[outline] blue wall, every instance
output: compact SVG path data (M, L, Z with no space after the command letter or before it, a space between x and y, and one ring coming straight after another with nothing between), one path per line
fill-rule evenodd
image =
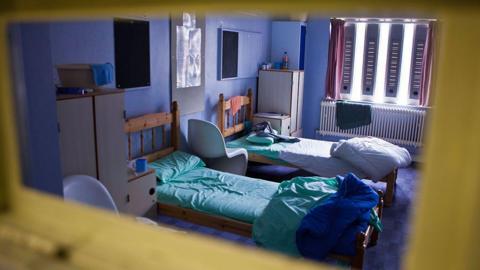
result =
M320 104L325 94L325 82L328 60L328 49L330 30L329 31L330 24L329 19L319 18L312 18L307 21L306 47L305 64L305 69L303 117L303 136L307 138L316 138L316 131L319 127L320 117Z
M30 125L28 131L30 155L27 171L33 176L24 181L28 186L61 195L62 188L56 114L55 91L55 83L59 82L55 68L56 64L83 63L101 63L108 62L115 64L114 54L113 19L88 22L67 22L24 24L20 25L22 36L22 48L24 63L23 73L25 78L28 97L28 113ZM263 33L263 40L261 48L252 48L261 52L259 61L268 61L270 49L270 19L254 16L216 16L206 16L205 43L205 89L206 93L205 104L205 111L181 117L182 147L186 147L185 138L189 118L198 118L216 122L216 106L219 94L224 93L226 97L245 94L248 88L256 89L256 78L239 79L224 81L217 81L218 38L217 33L219 27L254 31ZM150 22L151 87L126 90L125 96L125 107L128 118L143 114L169 110L171 97L170 90L170 62L169 19L157 19ZM109 87L115 87L112 83Z
M27 139L28 147L25 157L29 160L25 163L27 167L24 174L24 182L27 186L55 194L59 195L63 195L62 179L60 167L60 159L58 139L55 94L55 90L52 78L53 74L51 52L51 42L49 38L49 25L44 23L38 23L34 24L23 24L20 29L22 42L23 66L25 83L26 101L26 113L28 120L26 129L29 135Z
M255 31L263 33L262 48L251 48L261 51L261 61L268 61L270 48L270 20L262 17L230 16L206 16L205 67L206 111L186 116L186 118L196 116L216 122L216 107L219 93L224 93L226 97L244 94L248 88L256 89L256 78L237 79L222 81L217 80L218 27ZM72 63L96 63L109 62L114 64L113 24L111 20L104 21L51 23L52 57L53 64ZM129 117L157 111L168 110L170 101L170 69L169 22L165 20L154 20L150 21L151 86L137 89L128 89L125 97L125 106Z
M205 43L205 111L181 117L182 143L185 147L188 119L195 118L205 119L216 123L216 106L219 94L224 93L226 97L245 94L248 88L256 89L256 78L250 78L221 81L217 80L218 38L218 27L225 27L234 29L249 30L263 33L262 48L253 48L261 51L260 57L262 61L268 61L270 49L270 32L271 24L269 19L255 16L217 16L206 16ZM53 64L79 63L98 63L109 62L114 64L113 24L111 19L106 21L82 22L73 22L51 23L50 34L52 42L52 58ZM128 89L125 95L125 108L127 112L127 117L137 116L142 114L168 110L170 106L170 65L169 20L150 20L150 27L151 86L137 89Z
M50 35L52 46L52 61L54 65L59 64L82 63L102 63L109 62L115 65L113 20L105 20L103 21L81 22L70 22L52 23L50 29ZM170 94L170 84L169 23L168 19L150 21L150 48L151 70L151 86L134 89L129 89L125 94L125 108L127 112L127 117L137 116L143 114L152 112L169 110ZM112 83L106 87L116 87ZM59 82L55 72L55 81Z
M251 16L253 17L212 16L208 16L206 20L206 51L205 49L206 59L206 119L215 123L217 118L216 109L219 94L223 93L226 98L237 95L245 95L248 88L252 88L256 94L257 77L251 78L227 80L222 81L217 80L218 72L218 67L217 63L218 59L218 28L222 27L226 28L244 30L254 31L262 33L262 46L259 48L252 48L252 50L260 50L260 61L269 61L270 49L270 40L271 22L269 19ZM239 58L246 57L239 54Z

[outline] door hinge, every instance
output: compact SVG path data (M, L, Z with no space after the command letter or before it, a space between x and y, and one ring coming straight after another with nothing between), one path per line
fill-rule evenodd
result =
M126 110L123 110L123 119L126 120L127 119L126 114Z
M61 131L60 124L61 123L57 122L57 132L60 133Z
M128 193L126 197L126 202L130 202L130 196Z

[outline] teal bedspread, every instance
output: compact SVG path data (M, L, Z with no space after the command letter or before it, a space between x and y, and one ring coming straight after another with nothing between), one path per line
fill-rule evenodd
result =
M334 194L340 189L340 183L338 178L310 177L297 177L283 182L279 185L278 190L272 197L269 204L265 208L261 216L256 219L253 225L253 240L260 246L294 256L300 256L296 242L296 233L304 217L313 209L318 206L322 205ZM381 230L382 224L376 213L372 210L370 213L370 224ZM336 217L332 216L332 219Z
M257 244L266 248L296 256L300 255L296 247L295 238L296 231L299 226L302 219L312 207L322 202L327 198L338 190L339 185L336 178L308 177L297 177L288 181L284 181L279 185L278 190L273 196L270 202L260 217L256 219L253 225L253 239Z
M281 150L285 150L287 147L291 147L292 143L275 143L271 145L264 145L254 144L247 141L247 135L238 139L231 141L227 142L226 145L229 148L245 148L248 152L258 154L273 160L279 160L279 154Z
M158 184L157 188L157 198L158 202L184 207L211 214L227 217L252 224L256 218L259 217L277 190L278 183L270 182L252 178L230 174L202 167L195 168L168 180L169 182Z

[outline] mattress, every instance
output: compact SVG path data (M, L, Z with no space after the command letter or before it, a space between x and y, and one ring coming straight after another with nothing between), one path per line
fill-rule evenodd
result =
M227 217L252 224L256 218L260 216L278 188L278 183L231 174L218 171L202 167L192 169L172 179L165 183L158 184L156 189L158 202L193 209L205 213Z
M260 155L274 161L283 162L294 165L319 176L328 177L333 177L346 174L350 172L361 178L366 177L366 173L355 167L349 163L340 159L330 156L330 150L334 142L301 138L299 143L276 143L269 146L257 145L251 143L246 140L246 136L240 138L226 143L228 148L244 148L250 153Z

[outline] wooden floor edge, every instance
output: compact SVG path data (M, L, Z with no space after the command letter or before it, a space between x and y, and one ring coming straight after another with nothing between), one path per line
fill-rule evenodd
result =
M247 237L252 237L252 224L235 220L228 218L201 212L186 208L160 203L157 202L158 213L188 221L196 224L205 226L229 232Z

